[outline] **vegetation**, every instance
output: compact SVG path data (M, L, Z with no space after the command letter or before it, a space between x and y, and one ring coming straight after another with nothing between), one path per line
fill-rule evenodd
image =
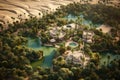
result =
M100 56L99 52L113 52L114 54L118 54L120 55L120 25L120 8L118 8L101 4L97 4L93 5L89 4L86 2L88 4L73 3L66 6L61 6L61 7L56 10L58 11L48 14L44 15L43 17L39 19L35 17L30 16L30 19L20 23L17 21L12 24L8 24L10 28L4 30L2 25L0 25L0 75L0 79L3 80L23 80L26 78L30 80L119 80L120 72L120 59L114 59L113 61L109 61L111 57L108 54L108 58L104 65L100 66ZM68 23L73 23L73 22L80 26L78 27L80 28L75 28L74 30L70 29L71 30L65 30L66 34L63 40L58 39L58 43L63 43L57 51L59 54L56 55L53 60L53 64L51 68L46 68L40 67L40 66L34 69L31 65L32 62L39 61L43 60L43 54L45 54L41 51L35 51L25 46L24 45L28 42L27 37L36 38L40 37L43 44L50 44L49 40L54 38L50 36L49 31L49 27L59 26L60 27ZM83 50L86 54L90 56L91 58L88 65L85 67L78 65L73 65L72 63L68 64L65 60L63 56L62 56L66 50L75 50L68 47L66 49L64 41L71 39L76 42L83 45L82 35L84 30L89 30L94 32L95 34L94 38L94 42L90 44L85 43L85 47ZM62 18L70 14L71 14L75 16L79 16L80 14L84 15L84 19L90 20L94 23L105 24L112 26L111 35L110 33L106 33L106 34L99 31L94 28L94 25L91 25L92 28L89 29L88 26L82 25L82 21L80 17L75 21L68 21ZM76 49L80 50L80 44ZM119 40L116 39L116 37L119 38ZM108 64L106 66L106 63L110 63Z

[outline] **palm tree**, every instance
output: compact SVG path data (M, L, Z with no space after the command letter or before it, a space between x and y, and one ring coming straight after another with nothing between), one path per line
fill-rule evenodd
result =
M111 54L107 54L107 64L109 64L111 56L109 55Z
M41 16L41 13L38 13L39 16Z
M59 78L56 80L65 80L61 77L57 77Z
M106 65L106 61L104 61L104 67Z
M84 57L81 57L82 62L82 66L84 69L85 57L86 56L83 56Z
M0 29L2 32L3 29L3 25L1 23L0 25Z
M78 19L77 17L76 22L79 26L82 25L84 20L83 17L78 16Z

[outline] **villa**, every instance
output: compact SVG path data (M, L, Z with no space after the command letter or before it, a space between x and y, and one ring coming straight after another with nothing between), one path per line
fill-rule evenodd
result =
M64 24L63 29L74 29L78 27L76 26L79 26L74 23L70 23L72 24L65 25Z
M49 31L51 36L54 38L59 38L60 39L65 38L63 37L67 34L60 29L62 28L56 27L54 28L53 28Z
M49 31L51 36L53 37L57 37L57 35L58 33L59 35L58 30L57 28L53 28Z
M90 31L83 31L83 40L87 43L92 43L93 41L94 32Z
M80 64L85 65L86 65L87 61L88 63L89 58L84 55L82 51L72 51L74 52L70 51L66 51L64 57L65 55L65 59L67 63L78 64L82 65ZM84 62L83 60L84 58Z

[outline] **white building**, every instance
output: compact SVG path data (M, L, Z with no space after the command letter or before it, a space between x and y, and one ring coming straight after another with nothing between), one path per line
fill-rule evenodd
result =
M92 43L93 41L94 32L90 31L83 31L83 40L88 43Z
M78 27L78 25L74 23L70 23L72 24L65 25L64 24L63 29L74 29Z
M53 28L49 31L51 36L54 38L59 38L60 39L65 38L63 37L67 34L61 30L59 29L61 28L56 28L58 27L54 28Z
M66 62L69 64L70 63L74 64L78 64L79 66L79 64L83 66L86 66L88 63L90 59L90 57L85 55L82 51L72 51L74 52L70 51L66 51L64 55L65 57Z
M82 58L84 57L82 53L83 52L78 51L74 51L72 54L72 52L68 52L67 56L66 57L66 61L67 63L80 64L82 63Z
M50 39L51 44L52 43L56 42L56 40L54 39Z

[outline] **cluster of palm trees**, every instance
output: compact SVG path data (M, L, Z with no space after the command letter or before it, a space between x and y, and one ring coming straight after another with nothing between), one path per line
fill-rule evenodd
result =
M90 62L84 69L81 67L77 65L67 64L65 63L64 58L60 56L61 57L56 58L53 63L55 65L51 68L53 69L43 68L40 67L36 68L36 69L34 73L30 78L30 80L36 79L43 80L41 79L50 80L90 80L94 79L97 80L102 79L100 80L108 79L112 79L119 80L119 67L120 63L119 65L119 60L114 59L113 61L110 61L110 56L108 56L108 63L111 65L106 65L106 64L101 66L97 63L99 63L99 55L97 54L93 55L96 57L92 60Z
M2 72L2 74L0 74L0 78L3 80L16 80L23 79L26 77L30 76L29 79L32 80L36 79L39 80L80 80L111 80L111 79L115 80L119 80L120 73L119 68L120 64L120 60L116 60L110 61L110 56L108 56L108 60L107 63L111 64L106 66L107 65L100 66L99 63L100 58L98 54L93 55L95 56L95 57L91 59L90 63L83 69L83 68L77 65L67 64L66 63L64 59L64 58L59 55L57 55L55 59L53 61L53 69L37 67L34 71L32 68L30 64L31 62L29 61L33 61L37 60L43 56L43 52L35 52L31 50L30 50L22 45L23 43L27 43L27 41L26 37L34 37L34 38L38 37L38 33L39 33L43 43L48 43L49 39L51 38L49 34L50 33L45 33L52 24L57 24L57 26L61 26L67 23L71 23L63 19L60 19L70 14L79 16L81 12L85 17L85 19L92 20L94 24L95 23L103 23L108 24L114 27L111 35L107 34L103 34L103 33L93 28L91 30L96 34L94 37L94 43L92 44L87 44L90 46L85 48L85 53L92 53L92 51L97 52L111 51L115 52L119 54L120 52L119 47L120 49L120 40L116 41L114 41L114 37L116 37L116 36L120 38L119 34L120 32L119 27L120 19L119 21L120 15L120 9L109 6L101 5L103 4L96 5L73 3L74 4L70 4L67 6L61 6L56 12L48 14L43 15L43 17L38 19L38 18L30 16L30 17L29 21L27 18L25 22L14 22L14 24L9 24L9 28L5 30L2 30L4 26L0 25L1 30L0 31L0 72ZM66 34L65 39L66 40L71 37L73 37L73 41L75 41L79 43L82 43L81 39L77 39L82 36L82 30L88 29L84 27L85 28L81 28L73 30L68 30ZM66 50L65 46L63 46L57 51L62 54L66 51ZM80 18L79 17L76 23L77 24L81 27L83 27L82 23L82 19ZM108 12L111 11L112 13ZM77 34L72 34L75 33Z

